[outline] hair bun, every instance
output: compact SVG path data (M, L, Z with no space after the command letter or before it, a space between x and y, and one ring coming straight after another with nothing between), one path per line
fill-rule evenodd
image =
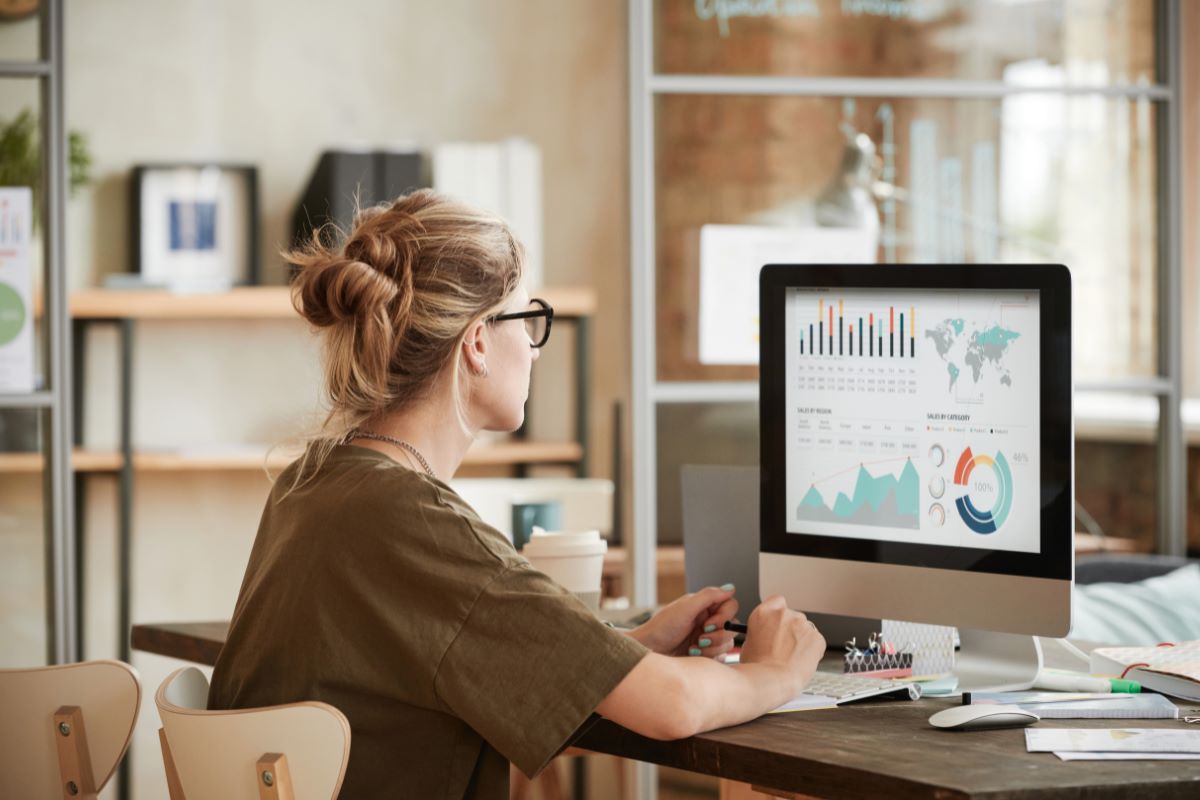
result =
M393 280L362 261L341 257L327 257L323 259L315 254L310 262L298 264L301 268L294 287L294 295L298 310L304 318L317 327L326 327L345 322L358 323L374 315L394 300L401 289Z

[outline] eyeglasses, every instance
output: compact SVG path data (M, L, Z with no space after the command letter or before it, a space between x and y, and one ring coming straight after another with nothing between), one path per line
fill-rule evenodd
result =
M496 322L519 319L524 321L527 335L533 348L540 348L545 345L549 337L551 325L554 313L553 309L546 301L539 298L532 298L530 304L537 304L540 308L519 312L496 315L490 318L488 322Z

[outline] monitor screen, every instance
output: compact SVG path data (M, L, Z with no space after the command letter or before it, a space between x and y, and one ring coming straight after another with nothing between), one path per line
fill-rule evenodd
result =
M926 289L799 286L784 289L784 323L786 531L793 534L1030 553L1040 552L1040 292L1035 289Z
M767 265L760 275L760 341L761 553L1062 580L1072 575L1073 438L1071 404L1071 300L1069 271L1059 265Z

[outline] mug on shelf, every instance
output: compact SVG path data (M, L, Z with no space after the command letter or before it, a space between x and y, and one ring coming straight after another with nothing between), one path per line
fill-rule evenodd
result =
M514 548L520 551L530 539L534 526L547 530L558 530L561 526L562 507L560 502L553 500L512 502L512 539Z

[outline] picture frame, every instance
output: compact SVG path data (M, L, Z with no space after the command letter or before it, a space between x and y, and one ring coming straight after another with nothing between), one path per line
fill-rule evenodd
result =
M133 270L143 284L167 287L177 291L222 291L235 286L260 284L257 168L253 165L210 163L158 163L136 165L131 172L131 234Z

